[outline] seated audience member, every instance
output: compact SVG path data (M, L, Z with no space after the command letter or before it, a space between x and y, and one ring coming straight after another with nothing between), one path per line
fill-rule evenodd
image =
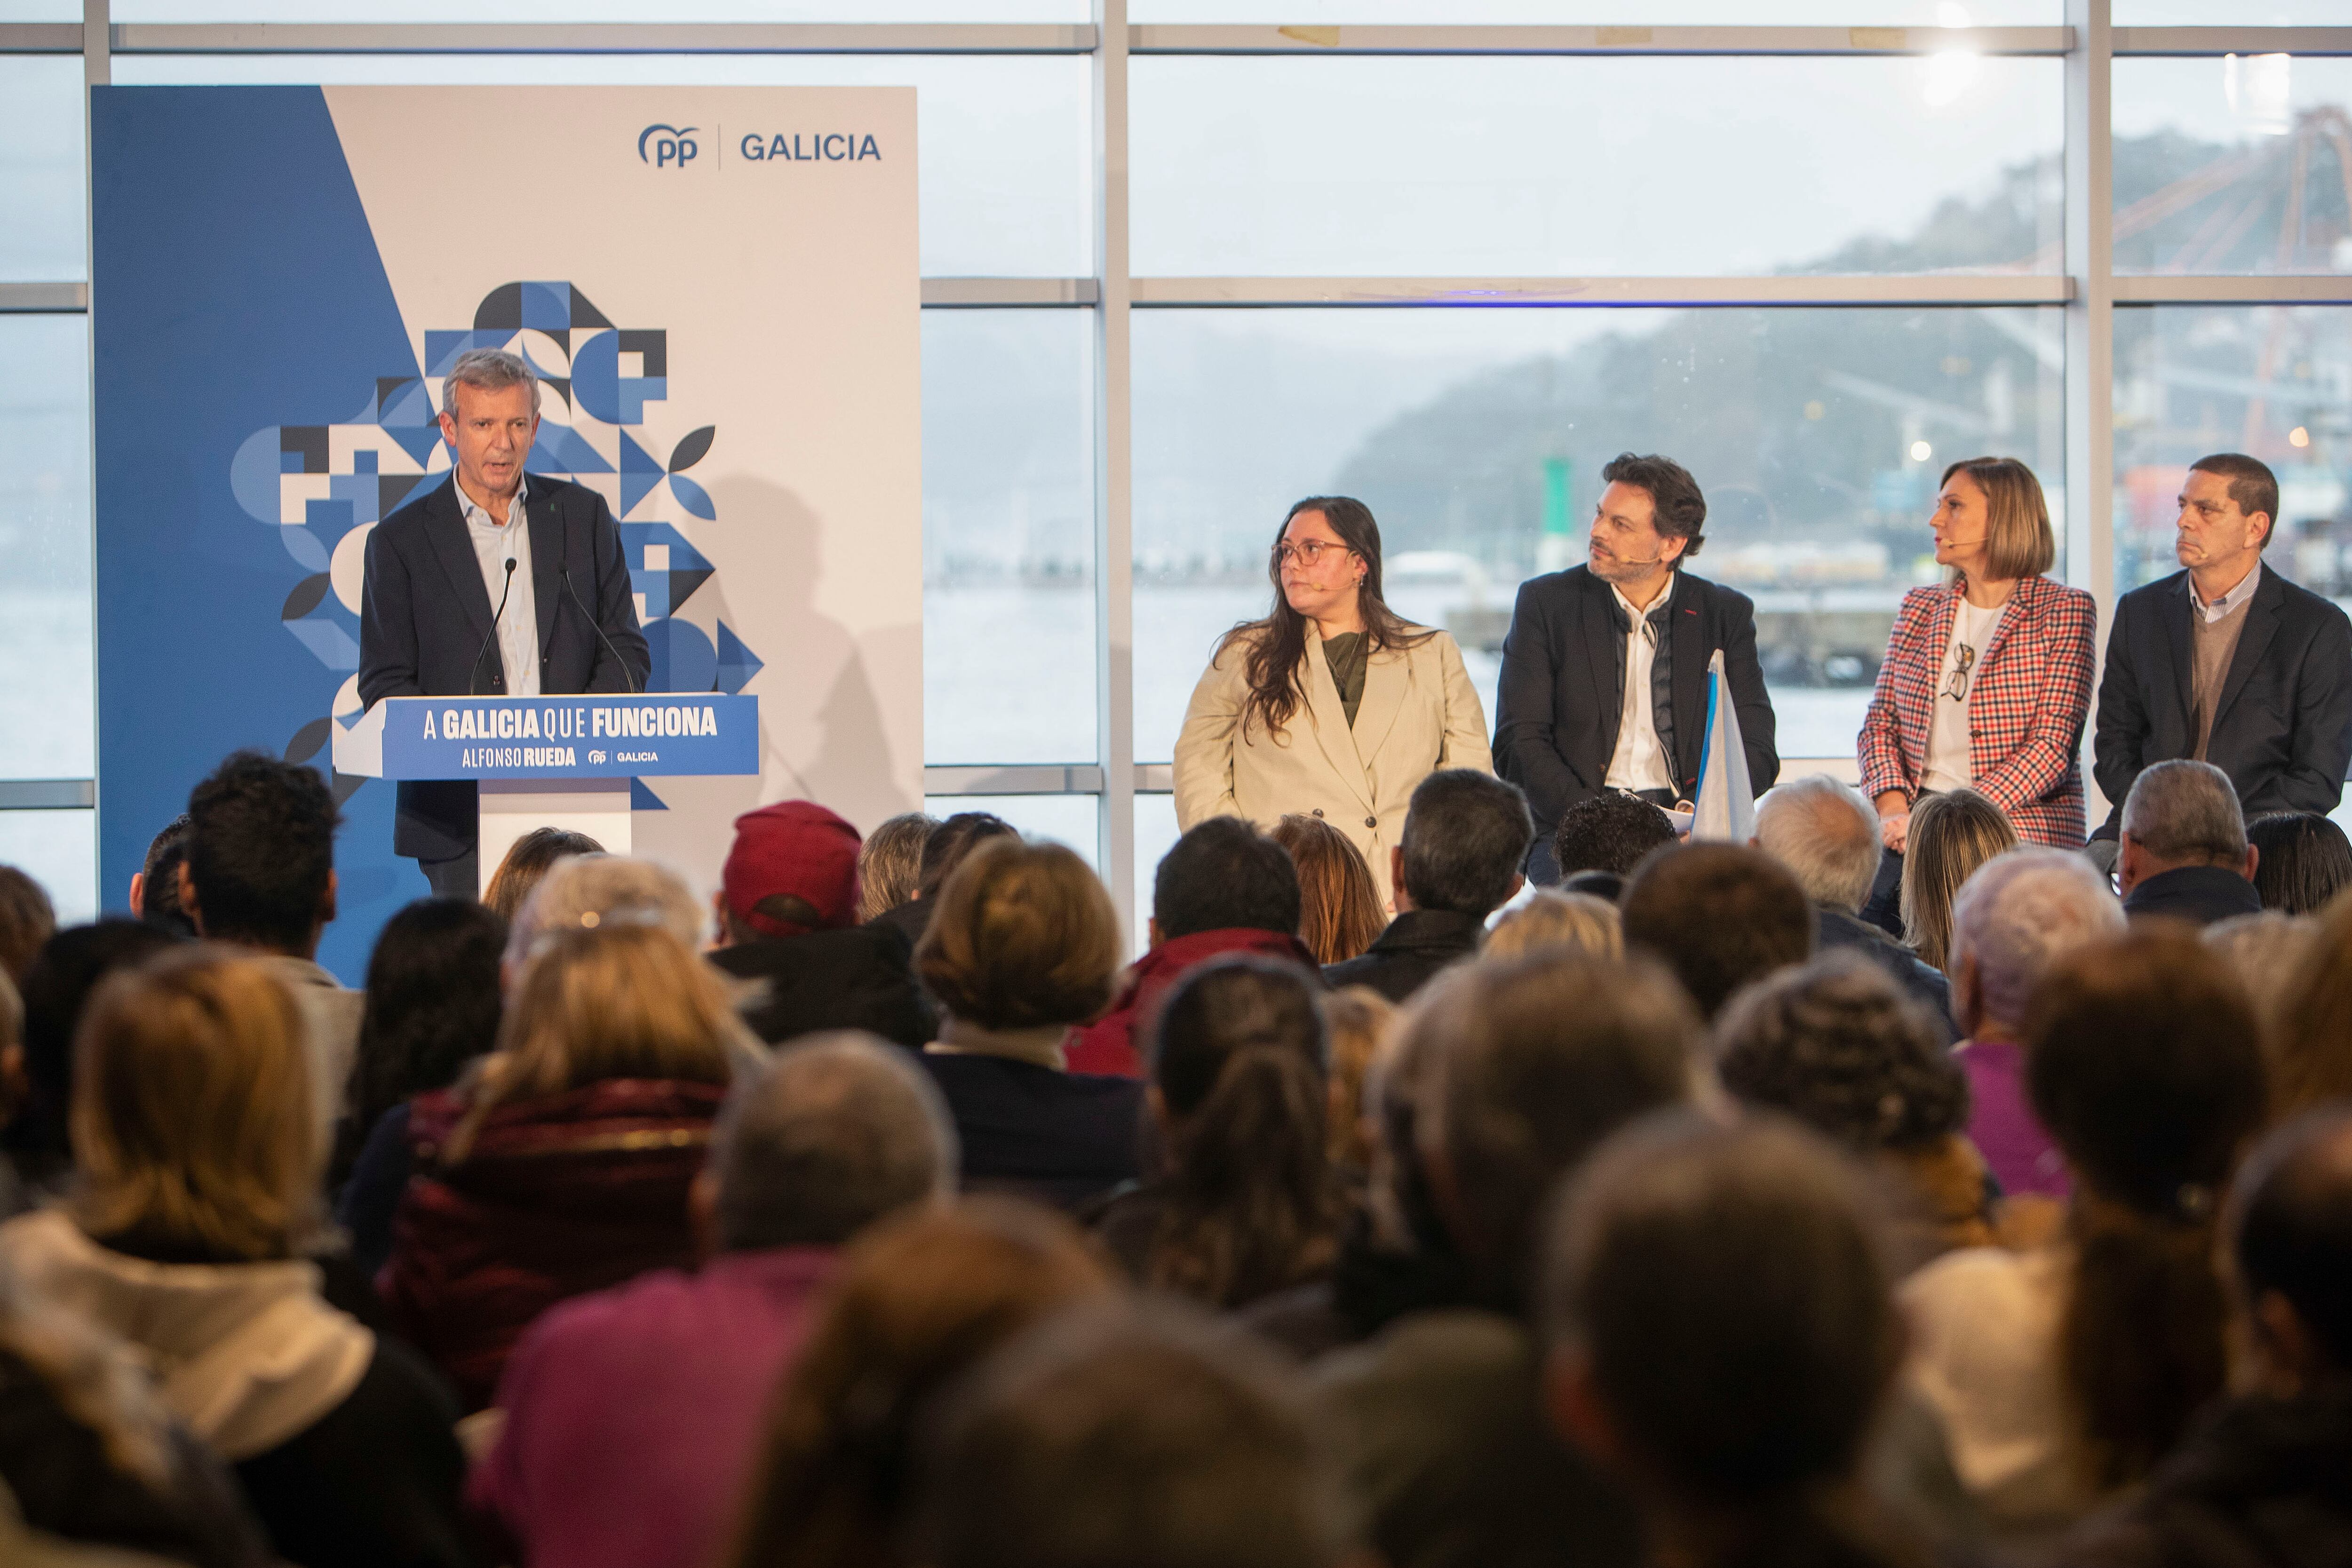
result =
M371 1279L389 1257L393 1216L413 1170L408 1129L412 1097L455 1084L465 1067L496 1047L501 1018L501 956L509 931L492 907L462 900L436 898L411 902L386 921L371 957L357 1053L330 1175L338 1222L350 1234L353 1263Z
M1754 843L1791 872L1813 907L1815 950L1852 949L1885 969L1905 992L1927 1010L1943 1046L1955 1039L1948 979L1860 915L1879 871L1883 846L1878 812L1859 790L1824 774L1813 774L1776 785L1757 802Z
M1628 1490L1646 1524L1652 1561L1706 1568L1776 1563L1897 1566L1936 1560L1883 1515L1863 1477L1874 1428L1891 1403L1905 1338L1873 1220L1836 1152L1800 1129L1770 1120L1722 1127L1685 1113L1632 1130L1604 1147L1569 1194L1551 1230L1545 1299L1547 1406L1557 1427Z
M1318 961L1297 938L1303 904L1300 879L1288 852L1242 817L1211 816L1183 835L1162 858L1155 872L1149 951L1129 968L1108 1013L1075 1029L1066 1047L1073 1070L1135 1077L1144 1071L1137 1037L1171 985L1188 971L1213 957L1237 952L1257 953L1292 962L1314 972Z
M1110 1250L1139 1282L1221 1309L1235 1309L1327 1274L1335 1258L1342 1197L1328 1158L1329 1092L1327 1037L1311 971L1246 955L1232 955L1200 965L1177 983L1159 1007L1150 1037L1151 1099L1166 1169L1111 1202L1097 1223Z
M1251 1344L1168 1306L1077 1309L1036 1327L992 1358L947 1406L923 1464L919 1537L931 1568L1332 1568L1350 1559L1323 1449L1286 1372Z
M481 901L504 921L511 922L555 862L565 858L605 853L604 845L587 835L543 826L522 835L510 845L483 893Z
M2237 798L2227 775L2208 763L2176 760L2158 763L2140 771L2122 808L2120 847L2116 864L2116 879L2128 917L2167 916L2201 926L2238 915L2259 912L2264 905L2254 885L2260 856L2249 842Z
M705 1568L726 1540L772 1390L804 1342L842 1246L885 1215L951 1194L955 1163L952 1135L932 1083L908 1058L873 1037L843 1032L805 1037L731 1092L693 1197L703 1266L696 1274L664 1270L552 1309L527 1331L508 1363L498 1401L508 1415L498 1440L473 1476L469 1498L514 1549L510 1561L593 1568Z
M1652 851L1679 841L1672 817L1661 808L1633 795L1604 791L1575 804L1563 814L1554 835L1553 850L1564 890L1571 880L1578 883L1576 889L1613 900L1622 891L1624 881Z
M507 1357L522 1329L555 1302L620 1283L655 1268L688 1266L694 1257L687 1198L729 1081L734 1041L742 1032L717 973L659 926L619 920L547 932L510 995L495 1051L452 1087L414 1100L408 1127L415 1171L395 1216L392 1256L377 1284L398 1330L449 1374L467 1412L488 1405Z
M302 1013L311 1061L308 1078L318 1114L321 1149L331 1147L355 1054L364 1000L314 961L324 929L337 915L332 838L341 821L326 779L314 769L248 751L233 753L190 794L187 854L180 871L181 905L201 937L251 950L289 991Z
M920 1058L940 1086L954 1119L965 1188L1010 1191L1074 1208L1136 1175L1142 1087L1134 1079L1068 1071L1064 1043L1073 1027L1102 1014L1118 971L1119 931L1108 893L1081 858L1063 846L1001 837L979 847L928 902L935 910L917 955L918 973L940 1007L940 1031Z
M2271 1006L2257 995L2256 1009L2268 1015L2273 1119L2280 1121L2332 1099L2352 1099L2352 900L2338 900L2321 915Z
M57 931L55 913L47 893L36 880L16 867L0 865L0 973L19 983L39 950Z
M2029 1103L2023 1025L2032 994L2053 963L2085 943L2116 937L2126 928L2122 907L2091 863L2077 854L2040 847L2024 847L1996 856L1966 882L1953 906L1949 963L1962 1040L1955 1058L1969 1079L1970 1108L1968 1133L2006 1194L2063 1199L2070 1191L2065 1162Z
M2082 945L2053 963L2035 990L2024 1020L2029 1089L2036 1112L2063 1152L2074 1186L2063 1240L2026 1254L1980 1247L1949 1254L1914 1275L1902 1289L1913 1336L1910 1380L1942 1418L1958 1473L1996 1526L2018 1533L2065 1524L2147 1475L2225 1382L2225 1300L2214 1264L2214 1223L2240 1150L2261 1125L2265 1089L2255 1021L2236 981L2191 934L2156 927Z
M1813 952L1813 910L1793 876L1769 855L1748 847L1701 842L1663 850L1646 861L1626 887L1621 909L1628 952L1646 952L1667 966L1711 1021L1735 991L1781 968L1805 963Z
M908 899L873 917L877 922L906 936L910 951L919 945L936 907L936 900L947 879L974 848L992 838L1021 837L1012 826L989 812L957 813L938 823L927 832L919 858L915 890Z
M1335 963L1361 955L1387 924L1381 890L1362 853L1347 835L1319 816L1294 813L1283 816L1267 834L1293 859L1302 896L1298 937L1318 964Z
M127 901L131 915L178 937L192 937L195 931L180 905L178 868L184 861L191 818L184 812L153 837L139 873L134 873Z
M628 923L658 924L691 952L702 947L704 911L682 878L664 865L631 857L600 853L566 857L550 867L536 888L510 920L501 974L511 991L542 937L551 931L593 928L615 918Z
M1370 1170L1376 1131L1370 1105L1372 1067L1396 1021L1398 1009L1377 993L1362 986L1326 994L1320 1002L1328 1042L1331 1115L1326 1148L1332 1166L1342 1181L1359 1191Z
M2342 828L2327 817L2315 813L2276 813L2253 819L2245 829L2250 846L2259 854L2253 881L2264 910L2293 915L2316 914L2347 886L2352 886L2352 844Z
M907 1536L916 1444L936 1399L998 1347L1063 1308L1111 1296L1117 1286L1097 1252L1068 1220L1021 1202L984 1197L904 1214L882 1223L847 1247L809 1331L769 1407L764 1440L751 1472L732 1546L717 1559L723 1568L907 1568L914 1561Z
M1439 1209L1470 1269L1468 1305L1402 1316L1369 1342L1328 1358L1317 1368L1324 1417L1374 1548L1395 1568L1441 1564L1637 1563L1641 1545L1623 1501L1546 1430L1538 1410L1537 1350L1528 1318L1542 1214L1559 1179L1614 1130L1654 1110L1687 1101L1703 1058L1705 1034L1687 999L1664 969L1643 959L1626 965L1546 955L1506 964L1480 963L1437 994L1412 1026L1436 1041L1438 1096L1420 1137Z
M1391 884L1397 914L1365 954L1325 968L1324 978L1333 988L1361 984L1401 1004L1440 970L1476 953L1487 917L1518 891L1534 826L1519 787L1474 769L1444 769L1430 774L1413 790L1400 843L1393 851Z
M174 939L155 927L125 920L110 919L58 931L45 943L22 979L21 1078L1 1143L28 1201L58 1193L71 1174L73 1160L70 1118L73 1093L75 1037L89 1002L101 981L118 970L132 968L176 944Z
M305 1568L467 1563L457 1500L464 1470L447 1392L405 1348L377 1336L321 1300L319 1268L297 1255L313 1226L323 1154L300 1011L267 961L205 947L171 954L108 983L81 1029L74 1104L78 1182L67 1204L0 1226L0 1262L61 1310L131 1342L155 1370L163 1402L230 1464L278 1555Z
M1614 902L1583 892L1560 892L1547 889L1535 890L1526 901L1504 910L1488 932L1481 952L1487 959L1514 959L1539 952L1563 952L1612 960L1622 957L1623 942L1621 915Z
M131 1347L29 1292L11 1269L0 1266L0 1497L12 1500L20 1522L61 1542L116 1548L199 1568L267 1568L273 1557L224 1464L165 1411ZM17 1568L38 1568L49 1559L10 1553L17 1545L0 1529L0 1561ZM93 1559L89 1568L107 1568L118 1560L111 1554Z
M775 1045L809 1033L845 1028L862 1029L917 1051L935 1034L933 1018L909 969L910 952L895 931L864 929L857 924L859 838L852 825L824 807L807 801L784 801L739 816L715 902L722 945L709 956L719 970L756 986L740 1005L746 1021L761 1039Z
M915 898L919 877L923 847L930 832L940 821L920 811L896 815L878 825L861 845L857 865L860 922L869 922Z
M2082 1526L2057 1557L2071 1568L2235 1568L2235 1564L2342 1562L2352 1549L2352 1109L2339 1104L2307 1115L2275 1131L2252 1152L2239 1175L2224 1224L2232 1308L2249 1363L2238 1394L2210 1413L2157 1469L2138 1496Z
M2280 1014L2290 988L2321 928L2317 915L2291 915L2267 910L2258 914L2237 916L2202 928L2201 940L2221 956L2246 990L2263 1028L2266 1041L2273 1041ZM2278 1089L2278 1074L2273 1071L2273 1089Z
M1741 1101L1786 1112L1851 1152L1877 1177L1888 1211L1902 1228L1897 1263L1905 1271L1954 1247L1991 1245L1995 1239L1982 1158L1964 1135L1969 1110L1968 1082L1924 1014L1880 966L1852 950L1833 950L1798 969L1783 971L1742 992L1727 1005L1717 1030L1717 1069L1723 1085Z
M1948 972L1952 904L1959 889L1984 862L2019 847L2021 841L2006 816L1989 800L1971 790L1956 790L1926 796L1912 809L1907 819L1906 856L1898 889L1899 934L1917 957L1933 970Z

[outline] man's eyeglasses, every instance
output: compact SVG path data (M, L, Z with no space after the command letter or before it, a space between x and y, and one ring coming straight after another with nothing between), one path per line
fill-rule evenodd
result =
M1971 646L1962 643L1958 645L1954 668L1942 694L1957 701L1965 700L1969 688L1970 673L1977 652Z
M1272 554L1277 566L1286 565L1296 556L1310 568L1316 567L1328 553L1336 552L1342 555L1352 552L1350 547L1340 542L1309 539L1296 544L1286 542L1276 542Z

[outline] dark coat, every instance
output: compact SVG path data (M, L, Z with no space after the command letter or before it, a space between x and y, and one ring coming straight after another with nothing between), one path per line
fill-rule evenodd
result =
M1442 969L1475 955L1485 934L1485 917L1450 911L1416 910L1398 914L1363 955L1323 967L1324 982L1334 990L1349 985L1366 985L1395 1003L1402 1004Z
M2191 866L2159 873L2137 884L2122 902L2128 918L2166 917L2187 921L2200 926L2263 910L2260 896L2252 883L2231 868Z
M1815 906L1815 946L1817 953L1842 947L1855 950L1887 970L1907 994L1928 1011L1942 1046L1949 1048L1959 1037L1952 1014L1948 979L1874 925L1838 910Z
M723 948L709 955L716 967L740 979L765 983L765 991L748 998L741 1008L746 1022L763 1041L776 1045L812 1032L859 1028L918 1051L936 1035L936 1019L910 972L910 949L902 934L887 925L809 932L790 938L761 938Z
M503 664L486 645L495 612L456 495L454 476L377 525L366 542L358 695L368 706L387 696L505 695ZM637 623L629 569L616 524L603 497L577 483L527 474L525 500L541 657L540 687L546 694L614 693L641 689L651 667L647 645ZM467 854L477 843L476 788L472 781L404 781L399 785L394 850L401 855L434 862Z
M1009 1192L1066 1209L1076 1209L1138 1175L1143 1085L1132 1078L1060 1071L1038 1063L974 1053L927 1052L921 1057L946 1100L958 1131L963 1190Z
M1538 828L1528 870L1540 883L1556 879L1551 844L1559 821L1569 807L1600 792L1616 746L1622 711L1625 633L1611 586L1583 565L1522 584L1503 651L1494 752L1497 773L1525 790ZM1775 747L1775 719L1758 658L1753 603L1738 593L1677 570L1669 592L1673 759L1676 795L1688 798L1696 794L1706 730L1706 677L1713 652L1723 650L1752 786L1759 795L1775 783L1780 763Z
M2230 775L2246 817L2284 810L2327 815L2339 805L2352 753L2352 622L2339 607L2266 568L2251 604L2219 698L2206 759ZM2123 595L2116 604L2098 700L2095 730L2095 778L2114 807L2097 837L2116 837L2123 804L2140 772L2157 762L2190 757L2198 733L2191 699L2193 663L2189 576L2186 570Z
M1129 966L1110 1009L1101 1019L1073 1030L1066 1047L1070 1070L1139 1077L1143 1073L1141 1030L1152 1020L1161 996L1185 973L1212 958L1243 952L1296 963L1313 975L1319 970L1313 954L1292 934L1253 928L1218 928L1164 940Z

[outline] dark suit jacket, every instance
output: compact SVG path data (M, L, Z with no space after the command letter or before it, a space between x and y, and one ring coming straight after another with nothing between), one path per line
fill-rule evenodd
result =
M2341 802L2347 767L2352 765L2352 625L2342 609L2266 568L2252 602L2220 696L2206 759L2231 776L2247 817L2280 810L2330 814ZM2116 605L2095 722L2095 778L2113 807L2098 837L2112 838L2118 833L2122 805L2139 772L2157 762L2191 756L2197 737L2191 694L2193 666L2189 580L2186 570L2121 596Z
M2263 906L2253 885L2235 870L2221 867L2190 866L2158 873L2137 884L2122 902L2127 918L2168 917L2204 926L2239 916L2261 912Z
M366 542L358 694L366 705L392 696L505 695L502 662L484 647L495 612L454 489L455 476L382 521ZM630 576L617 525L602 497L577 483L527 474L525 495L543 692L567 694L640 690L650 667L648 649L636 620ZM477 842L476 789L471 781L413 781L399 784L394 852L432 862L466 854ZM582 607L593 611L604 634L601 639Z
M1538 882L1553 880L1551 840L1560 816L1569 807L1600 792L1616 746L1622 710L1623 644L1610 585L1581 566L1528 580L1521 586L1503 652L1494 755L1498 773L1527 792L1538 829L1528 866ZM1753 789L1760 794L1776 781L1775 720L1757 656L1753 604L1739 594L1678 570L1670 591L1672 725L1676 793L1689 798L1696 790L1706 731L1706 676L1712 653L1722 648Z
M859 1028L918 1051L937 1034L937 1018L910 971L911 950L900 931L885 925L808 932L789 938L761 938L728 946L709 954L719 969L740 979L765 983L765 989L740 1004L744 1020L763 1041L776 1046L809 1033Z
M920 1058L946 1100L958 1131L962 1190L1007 1192L1073 1211L1138 1175L1144 1085L1133 1079L1066 1072L1038 1064L993 1056L926 1051Z
M1451 911L1416 910L1397 914L1369 950L1359 957L1323 966L1323 978L1331 989L1355 984L1367 985L1393 1002L1402 1004L1443 968L1475 955L1484 936L1485 918Z
M1958 1032L1951 1013L1949 984L1947 976L1925 963L1881 929L1843 910L1815 905L1815 952L1824 952L1836 948L1852 948L1886 970L1906 994L1928 1012L1941 1045L1948 1048L1958 1041Z

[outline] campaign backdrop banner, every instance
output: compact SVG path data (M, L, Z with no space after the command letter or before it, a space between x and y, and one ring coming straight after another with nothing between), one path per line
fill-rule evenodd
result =
M760 716L754 697L715 694L697 697L389 698L382 700L337 741L337 769L390 779L522 778L587 779L754 774L760 771ZM346 748L366 761L351 761Z
M331 733L358 721L359 616L366 534L404 503L446 481L451 457L436 426L444 372L467 348L513 349L543 377L542 422L528 468L595 488L618 519L653 664L648 691L756 698L761 721L756 775L641 779L633 788L635 851L673 864L707 893L740 812L781 797L815 798L865 827L919 804L921 752L919 331L913 89L902 88L99 88L93 90L93 268L101 895L118 906L153 833L184 808L190 786L231 750L252 746L331 772ZM391 855L392 784L338 774L341 910L320 959L354 984L383 919L427 888L412 863Z

